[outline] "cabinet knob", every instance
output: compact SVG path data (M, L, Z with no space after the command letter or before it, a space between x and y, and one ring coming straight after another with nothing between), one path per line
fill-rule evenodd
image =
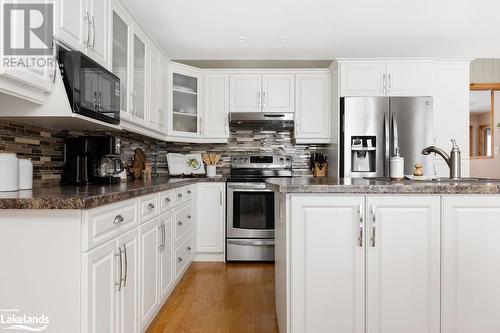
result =
M189 245L187 248L188 251L191 251L192 249Z
M178 257L177 259L177 263L178 261L179 263L183 261L182 257Z
M187 218L190 219L193 217L191 215L187 215Z
M191 190L189 190L188 189L187 194L191 194Z
M122 215L118 215L114 218L114 222L112 223L116 224L123 223L124 221L124 219Z
M180 192L177 196L178 198L182 198L182 194Z
M149 212L150 211L153 210L155 208L154 204L150 203L149 203L147 208Z
M165 203L170 203L171 201L172 200L168 197L165 198Z
M184 224L180 221L177 222L178 226L182 226Z

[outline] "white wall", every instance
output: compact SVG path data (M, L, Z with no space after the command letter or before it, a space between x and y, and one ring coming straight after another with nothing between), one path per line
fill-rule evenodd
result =
M461 150L462 162L462 176L466 178L469 174L469 106L470 64L467 62L438 62L433 67L434 120L435 138L435 145L449 152L452 146L450 139L455 138ZM449 169L447 165L441 157L437 156L435 158L436 172L438 176L445 177L449 177Z
M470 159L470 175L476 177L500 178L500 157L499 153L500 141L500 130L496 126L500 121L500 91L495 93L495 103L494 108L495 112L494 117L494 150L493 148L494 154L493 159Z

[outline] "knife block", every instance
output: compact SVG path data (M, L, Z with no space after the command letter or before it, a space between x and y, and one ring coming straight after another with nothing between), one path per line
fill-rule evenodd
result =
M328 164L329 163L324 163L322 168L320 170L319 165L319 163L315 163L315 165L313 171L313 176L316 177L325 177L327 176Z

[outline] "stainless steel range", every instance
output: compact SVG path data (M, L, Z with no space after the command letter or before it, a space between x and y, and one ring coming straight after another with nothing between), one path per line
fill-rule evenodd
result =
M232 157L231 166L231 175L227 183L227 221L226 244L226 261L274 261L274 234L275 206L274 193L266 188L265 179L277 177L292 177L292 157L284 155L241 155Z

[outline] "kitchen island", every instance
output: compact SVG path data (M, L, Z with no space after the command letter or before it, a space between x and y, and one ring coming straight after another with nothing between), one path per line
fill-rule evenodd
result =
M404 333L447 333L500 332L500 326L500 181L471 181L391 182L357 179L315 178L295 178L291 179L268 179L267 187L276 192L276 300L278 321L281 333L349 332Z

